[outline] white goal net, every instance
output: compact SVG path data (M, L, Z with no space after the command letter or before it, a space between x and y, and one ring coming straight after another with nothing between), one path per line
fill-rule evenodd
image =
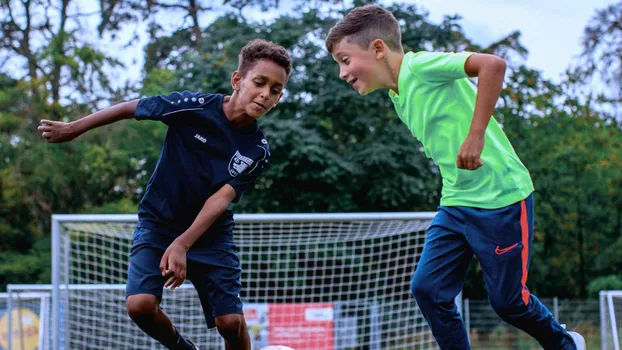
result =
M601 349L622 350L622 338L620 335L622 332L622 291L601 291L600 296L601 333Z
M436 344L410 292L410 281L423 246L426 231L435 213L363 213L357 214L241 214L235 216L236 227L234 234L242 266L242 299L245 305L244 311L254 350L269 345L286 345L298 350L309 349L436 349ZM125 286L129 254L137 218L133 215L53 215L53 259L52 286L23 287L30 290L38 288L52 294L50 326L45 329L46 349L164 349L135 326L125 312ZM182 333L201 349L225 348L216 330L207 330L199 300L193 286L187 283L173 292L165 290L162 307Z

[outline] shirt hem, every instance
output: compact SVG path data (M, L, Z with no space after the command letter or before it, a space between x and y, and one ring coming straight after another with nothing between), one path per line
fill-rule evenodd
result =
M497 198L493 201L479 201L471 199L463 198L445 199L441 198L440 205L448 207L455 206L461 206L485 209L498 209L509 206L518 202L525 199L535 191L532 187L531 189L519 190L510 195L505 196L502 198Z

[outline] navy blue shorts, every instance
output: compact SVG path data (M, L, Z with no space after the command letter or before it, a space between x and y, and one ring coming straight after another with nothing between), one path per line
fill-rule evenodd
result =
M215 328L215 317L230 314L242 314L242 303L239 297L241 286L241 269L236 246L233 242L219 242L209 246L194 246L187 252L187 279L191 281L197 291L204 313L208 328ZM165 251L173 240L173 238L145 228L137 228L133 236L133 246L131 250L126 289L126 296L141 294L147 294L154 295L161 299L165 282L169 278L162 276L159 266L160 261Z

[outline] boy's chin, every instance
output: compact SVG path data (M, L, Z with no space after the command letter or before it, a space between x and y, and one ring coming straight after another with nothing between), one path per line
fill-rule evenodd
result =
M247 110L247 112L246 114L254 119L257 119L261 117L267 113L267 111L263 111L263 112L255 110Z
M376 88L370 88L366 86L364 86L357 89L355 89L359 94L359 95L363 96L367 95L376 90L378 89Z

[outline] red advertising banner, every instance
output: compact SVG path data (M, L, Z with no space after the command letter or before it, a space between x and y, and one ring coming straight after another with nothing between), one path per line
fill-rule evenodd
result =
M297 350L334 350L334 329L333 306L331 303L297 303L295 304L269 304L268 313L269 317L268 328L269 345L282 345L291 347Z

